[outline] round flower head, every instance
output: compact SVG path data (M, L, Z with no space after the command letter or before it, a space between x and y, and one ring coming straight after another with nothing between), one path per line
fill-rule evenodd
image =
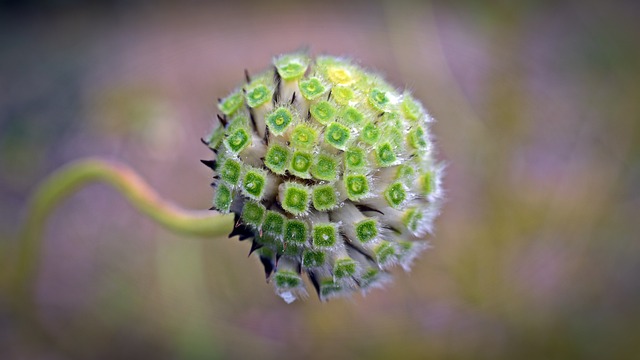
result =
M213 209L223 213L235 213L236 225L230 236L252 240L250 254L256 253L264 267L266 276L285 301L290 302L307 294L302 276L307 275L321 300L367 290L379 286L390 279L388 268L398 265L407 270L420 251L427 248L425 237L430 232L441 201L442 166L435 162L430 127L432 120L421 104L407 91L398 91L376 74L362 68L348 59L326 56L311 59L305 52L276 56L270 70L251 78L246 72L246 82L218 102L218 125L203 141L216 155L216 160L203 160L214 172Z

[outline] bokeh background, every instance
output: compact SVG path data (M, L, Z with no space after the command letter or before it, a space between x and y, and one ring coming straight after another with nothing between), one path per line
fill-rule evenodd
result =
M314 54L348 55L383 73L394 85L410 87L437 120L432 129L438 140L439 158L449 165L444 183L448 198L432 239L433 248L418 259L409 275L396 269L393 284L367 295L321 303L314 297L286 305L265 282L258 259L246 257L250 245L231 239L193 239L172 235L138 214L109 187L93 185L68 199L50 219L36 289L36 301L42 322L57 344L42 344L15 330L20 320L0 300L0 359L200 359L301 359L497 359L637 359L640 355L640 6L635 1L497 1L425 2L315 1L233 2L105 1L87 5L80 1L0 1L0 251L8 257L29 195L41 179L69 161L91 155L120 160L131 165L163 195L188 208L207 209L211 204L210 172L198 162L211 154L198 140L214 125L217 99L242 81L244 68L253 73L263 70L274 55L307 47Z

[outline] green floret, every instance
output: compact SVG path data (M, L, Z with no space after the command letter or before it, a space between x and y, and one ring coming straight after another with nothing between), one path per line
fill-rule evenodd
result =
M391 129L387 129L386 136L393 148L398 148L400 149L405 148L405 137L403 131L399 128L389 128Z
M231 116L235 114L237 110L241 108L244 103L244 96L242 92L238 91L231 94L227 97L218 103L218 108L223 114L227 116Z
M390 99L388 98L387 93L377 88L375 88L370 91L368 99L370 105L376 110L382 112L386 111L390 103Z
M377 282L380 278L381 272L378 270L374 268L369 268L362 276L360 279L359 284L361 288L365 289L371 285Z
M411 187L416 176L414 167L412 165L406 164L402 164L398 166L396 174L396 179L402 182L408 187Z
M270 132L276 135L282 135L287 129L291 124L293 120L293 116L290 110L285 107L281 107L276 109L272 112L266 117L266 123L269 128Z
M230 133L224 141L224 142L227 147L232 153L237 154L246 148L251 145L251 137L249 133L246 129L242 128L237 128Z
M223 140L225 136L225 128L222 126L217 126L212 132L206 139L206 142L209 148L213 149L217 149Z
M355 275L357 267L356 263L353 259L349 258L340 258L335 261L334 266L333 273L336 278L340 279L349 277Z
M338 171L339 161L334 157L330 155L321 153L319 155L315 156L314 163L311 169L311 173L316 179L328 181L332 181L336 179L338 175Z
M366 155L363 149L356 147L350 147L344 154L345 168L349 170L362 170L366 168L367 164Z
M233 186L237 185L240 178L241 172L241 162L228 158L224 162L218 171L221 180Z
M345 176L344 181L345 189L346 187L347 196L350 200L357 201L369 195L369 184L368 180L365 175L361 174L350 174Z
M315 247L319 248L323 248L332 247L336 244L338 237L338 232L336 224L332 223L319 223L313 225L312 230L312 242Z
M325 263L325 259L326 255L324 251L318 250L304 250L302 257L302 265L307 268L312 268L321 266Z
M262 225L264 217L266 210L264 206L259 203L251 201L247 201L244 205L242 211L241 218L244 223L252 226L255 228L260 228Z
M283 243L277 239L275 235L263 233L261 236L259 232L253 240L264 246L260 250L261 253L269 253L269 256L274 256L277 254L281 254L283 249Z
M421 194L426 196L431 194L435 188L433 172L429 171L420 176L419 181L419 187Z
M386 241L383 241L374 248L374 252L376 256L377 261L381 264L386 264L391 261L395 259L396 253L394 245L390 242Z
M333 294L341 293L343 290L343 286L334 282L334 281L330 279L326 279L326 280L321 281L319 293L320 291L320 296L323 298L330 296Z
M421 222L423 218L423 213L417 208L410 208L404 212L402 219L403 224L413 233L416 233L418 230Z
M318 185L313 188L312 201L314 208L319 211L327 211L333 209L338 206L338 202L335 190L333 186L329 185Z
M344 59L337 58L329 56L321 56L316 59L316 69L326 76L332 83L347 85L358 81L362 75L362 71L358 67L353 65Z
M335 118L336 114L336 109L330 102L326 101L321 101L310 106L310 112L314 119L316 119L320 124L327 125L332 122Z
M306 186L290 182L286 182L281 189L281 205L284 210L296 216L307 213L309 209L309 203L311 195L309 190Z
M277 212L269 210L267 211L262 225L262 229L263 233L277 237L281 237L283 235L285 223L285 217L281 214Z
M229 118L228 125L226 128L227 132L226 133L227 136L231 134L234 131L239 128L242 128L248 131L250 131L249 126L250 118L243 114L237 114Z
M385 199L389 205L394 208L400 208L404 203L407 198L407 192L404 186L401 182L395 182L387 187L384 192Z
M307 149L312 149L316 143L318 136L318 131L312 127L308 125L302 123L295 126L292 132L291 137L291 144L294 148Z
M321 83L319 79L314 77L309 79L305 81L301 81L299 85L300 91L304 98L308 100L314 100L323 94L326 90L325 86Z
M286 147L276 143L272 143L267 150L264 161L265 166L273 172L277 174L282 175L286 172L289 159L291 155L289 149Z
M417 126L409 132L407 136L407 141L410 146L416 149L423 149L427 148L428 144L425 129L421 126Z
M309 178L310 176L309 171L312 165L313 159L312 154L306 152L300 151L295 151L292 156L289 166L289 172L294 175L303 178Z
M426 242L400 241L399 240L396 244L397 257L403 267L407 270L418 253L427 247Z
M337 103L341 105L348 105L351 100L354 99L355 95L354 91L350 87L344 86L339 85L334 87L331 91L331 95L335 101Z
M242 192L247 196L257 201L261 200L264 194L265 189L267 181L266 173L264 171L257 169L249 168L245 173L242 184Z
M406 126L400 114L394 110L390 112L385 112L382 116L378 124L384 124L387 132L390 130L396 129L397 130L402 129Z
M340 150L344 150L351 136L350 131L347 127L336 122L332 122L326 129L325 134L325 142Z
M407 119L414 121L420 119L424 115L424 111L417 101L416 101L409 95L405 93L401 106L402 111L404 115Z
M293 219L286 220L284 236L285 242L294 244L303 245L307 242L309 230L308 224L305 221Z
M360 134L360 140L366 144L371 145L375 145L380 138L381 134L379 127L375 124L370 121L365 124Z
M302 285L302 280L299 275L292 271L288 270L280 270L275 273L274 279L276 287L282 289L288 289L295 288Z
M255 108L264 104L271 100L273 93L268 87L263 84L258 85L253 87L247 91L246 95L247 101L247 105L252 108Z
M369 218L361 221L355 224L355 230L356 236L359 241L363 243L369 242L378 236L378 227L377 220Z
M304 249L304 246L286 241L286 238L282 250L282 254L291 258L299 258L301 253Z
M301 54L289 54L278 57L274 60L274 64L277 70L280 77L285 80L293 80L301 78L307 70L309 63L309 59L307 55Z
M228 213L230 209L233 199L233 195L232 191L228 186L223 183L219 183L217 187L214 199L214 207L219 211L223 213Z
M351 127L360 128L364 121L364 114L357 109L351 106L349 106L342 111L341 116L343 123Z
M403 256L404 256L414 247L416 243L409 241L398 241L397 243L398 251L399 249L398 255Z
M395 164L397 159L395 152L394 154L393 146L388 142L386 142L377 147L375 151L375 155L377 163L381 167L387 167L391 166Z

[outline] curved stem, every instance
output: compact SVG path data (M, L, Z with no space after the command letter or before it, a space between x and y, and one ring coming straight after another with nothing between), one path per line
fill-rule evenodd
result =
M28 207L26 220L19 235L13 281L13 294L16 298L18 305L29 301L29 288L32 284L37 272L37 261L40 254L43 230L48 216L60 202L85 185L95 182L103 182L111 186L125 197L136 209L167 229L180 234L201 237L214 237L229 234L232 229L234 218L232 214L223 215L209 211L187 211L161 199L135 171L122 163L99 159L86 159L74 162L58 170L41 184L32 197Z

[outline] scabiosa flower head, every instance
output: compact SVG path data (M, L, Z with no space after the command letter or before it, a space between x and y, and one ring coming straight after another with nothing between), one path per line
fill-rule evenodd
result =
M276 56L272 68L254 77L245 72L246 82L218 102L219 124L203 141L216 155L216 160L202 160L215 171L213 209L236 215L236 225L230 236L238 235L241 240L252 239L251 253L256 253L264 267L267 279L285 301L290 302L306 294L302 273L307 274L321 300L379 286L389 279L388 269L396 264L407 270L418 253L427 247L425 236L430 232L442 198L441 183L442 167L435 162L430 127L433 120L409 91L398 91L373 72L367 71L348 59L326 56L311 59L305 52Z

